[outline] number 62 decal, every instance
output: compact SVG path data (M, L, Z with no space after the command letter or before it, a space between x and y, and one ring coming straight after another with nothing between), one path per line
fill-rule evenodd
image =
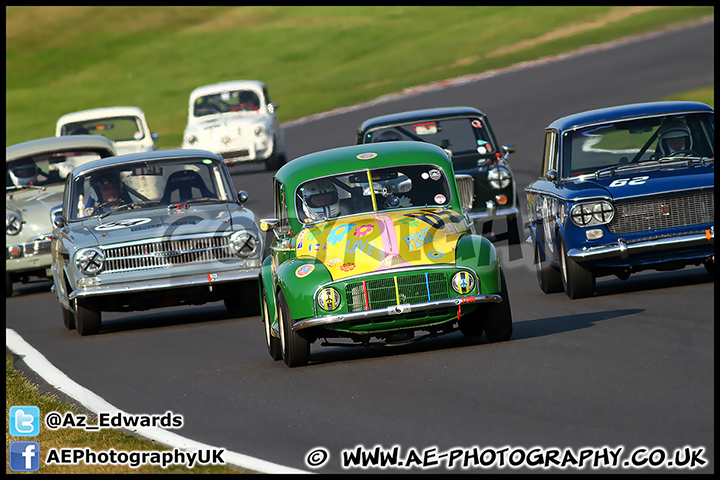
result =
M645 183L649 176L641 176L637 177L633 177L632 179L619 179L615 180L609 184L609 187L615 187L627 185L640 185Z

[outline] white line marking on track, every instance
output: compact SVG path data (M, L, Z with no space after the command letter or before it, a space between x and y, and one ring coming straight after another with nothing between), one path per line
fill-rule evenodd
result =
M39 352L30 345L16 332L10 328L6 328L6 347L16 355L21 358L26 365L56 389L74 399L93 413L108 412L112 415L122 411L87 389L78 384L53 365ZM169 447L187 450L204 450L221 448L194 441L158 427L140 427L130 430L141 437ZM223 458L227 464L255 472L270 474L295 473L313 473L306 471L284 466L224 449Z

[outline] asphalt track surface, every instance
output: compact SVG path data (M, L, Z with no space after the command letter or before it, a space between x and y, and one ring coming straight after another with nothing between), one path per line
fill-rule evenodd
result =
M6 303L6 325L67 377L111 405L129 413L163 414L168 411L183 415L183 428L171 432L191 440L242 454L238 464L249 458L272 462L255 470L279 472L283 467L318 473L482 472L583 471L566 462L567 470L509 466L534 448L543 452L620 451L619 464L599 471L714 473L714 278L701 267L637 274L624 281L611 277L601 277L594 297L574 301L562 294L544 295L538 287L528 245L523 245L521 259L511 259L502 241L498 246L509 289L515 330L511 341L495 344L464 338L459 332L407 346L350 349L313 346L310 366L292 369L268 356L259 317L237 317L217 303L194 307L103 314L103 332L84 338L62 325L59 305L45 282L21 285ZM518 152L509 157L520 189L538 176L544 126L560 116L592 108L661 99L674 93L714 84L714 21L491 73L480 78L424 88L288 124L286 130L290 157L353 143L357 125L370 116L418 108L469 104L487 112L501 143L515 143ZM429 462L415 461L413 470L391 467L343 468L343 452L358 448L399 449L401 460L415 452ZM247 205L259 218L271 215L270 192L272 174L250 165L235 168L233 181L251 195ZM466 470L443 454L457 449L472 459L473 447L486 454L495 448L496 462ZM695 469L668 467L691 453L699 454ZM15 365L41 384L45 382L19 357ZM320 468L310 468L305 458L316 459L328 455ZM633 452L642 469L624 464Z

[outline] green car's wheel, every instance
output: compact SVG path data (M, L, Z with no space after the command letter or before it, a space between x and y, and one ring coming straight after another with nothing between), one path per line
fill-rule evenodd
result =
M73 330L76 328L75 321L75 316L73 312L61 306L62 315L63 319L63 323L68 330Z
M76 309L75 314L76 326L78 333L82 336L92 335L96 334L100 331L101 319L101 312L95 300L78 298L76 301Z
M536 242L535 249L535 258L536 272L539 286L542 291L547 294L558 293L563 291L563 285L560 271L543 260L539 249L539 245Z
M484 329L486 336L490 342L495 342L506 341L510 339L513 330L511 309L507 287L503 270L500 268L501 284L501 292L502 302L488 304L487 308L481 311L484 318Z
M271 319L269 315L267 302L264 290L263 291L262 304L263 312L262 316L263 320L267 348L272 359L276 361L282 359L282 351L280 341L277 337L272 336L271 331Z
M296 332L292 331L293 320L290 314L287 303L282 292L278 293L279 317L280 326L279 324L282 356L286 364L291 368L305 365L309 362L310 350L310 345L307 340L299 336Z
M594 274L581 266L567 255L568 250L564 241L560 238L560 244L561 276L564 289L568 297L572 299L576 299L588 297L593 295L596 283Z

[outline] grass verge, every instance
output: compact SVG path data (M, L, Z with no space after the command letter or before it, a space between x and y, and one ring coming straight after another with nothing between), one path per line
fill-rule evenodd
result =
M39 407L41 419L49 412L72 412L76 415L88 413L75 405L61 401L56 395L43 392L20 372L13 367L13 357L6 353L6 446L13 441L35 441L39 443L41 456L40 467L36 473L55 474L71 473L76 474L102 474L135 473L155 474L162 473L177 474L181 473L212 474L245 473L233 467L218 465L197 465L192 468L174 465L164 468L154 465L143 465L136 468L126 465L104 465L80 463L73 465L46 464L44 460L51 449L89 448L98 453L113 449L117 452L138 452L147 451L168 452L172 449L118 430L106 429L90 432L80 429L67 428L53 431L41 426L39 435L35 437L14 437L10 435L9 424L9 411L11 406L25 406L30 405ZM6 473L18 473L10 470L10 455L6 456ZM97 424L97 418L93 415L88 414L88 424Z

